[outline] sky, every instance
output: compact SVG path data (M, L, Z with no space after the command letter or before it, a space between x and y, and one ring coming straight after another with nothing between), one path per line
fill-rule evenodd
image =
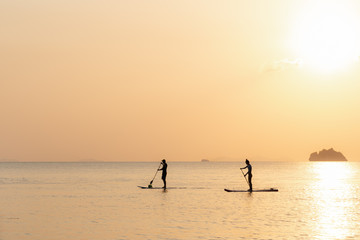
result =
M158 161L164 158L170 161L199 161L204 158L213 161L243 160L247 158L254 161L266 160L307 161L312 152L332 148L343 153L349 161L360 161L360 110L360 32L360 2L347 0L337 1L250 0L230 1L186 0L177 1L157 0L133 0L129 1L111 0L67 0L59 1L37 0L1 0L0 8L0 161Z

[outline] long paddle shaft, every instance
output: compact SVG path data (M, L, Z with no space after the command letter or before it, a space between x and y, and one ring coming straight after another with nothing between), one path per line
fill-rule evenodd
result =
M240 169L246 181L250 188L250 185L248 181L241 168Z
M161 162L153 178L150 183L150 186L152 184L155 178L160 167L162 163Z

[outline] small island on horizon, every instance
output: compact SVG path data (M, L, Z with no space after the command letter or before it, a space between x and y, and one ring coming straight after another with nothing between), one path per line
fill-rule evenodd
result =
M321 150L318 154L318 152L314 152L310 154L309 162L310 161L347 161L347 160L344 155L340 152L335 151L333 148L331 148L327 150L325 149Z
M209 160L207 159L202 159L201 162L209 162Z

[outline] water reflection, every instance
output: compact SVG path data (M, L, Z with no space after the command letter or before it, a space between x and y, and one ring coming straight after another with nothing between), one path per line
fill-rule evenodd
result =
M353 172L350 165L346 162L319 162L313 164L313 172L315 181L313 188L314 205L313 206L314 234L317 239L343 239L352 235L351 231L352 227L351 217L353 213L352 211L355 206L353 202L351 184L350 180L352 176Z

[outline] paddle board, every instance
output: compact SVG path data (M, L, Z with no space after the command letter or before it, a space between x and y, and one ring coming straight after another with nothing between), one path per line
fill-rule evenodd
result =
M255 189L251 192L278 192L278 189L272 188L268 189ZM250 192L246 190L238 190L224 189L227 192Z
M144 189L165 189L163 187L154 187L150 188L146 186L138 186L139 188ZM166 189L183 189L185 188L172 187L167 187Z

